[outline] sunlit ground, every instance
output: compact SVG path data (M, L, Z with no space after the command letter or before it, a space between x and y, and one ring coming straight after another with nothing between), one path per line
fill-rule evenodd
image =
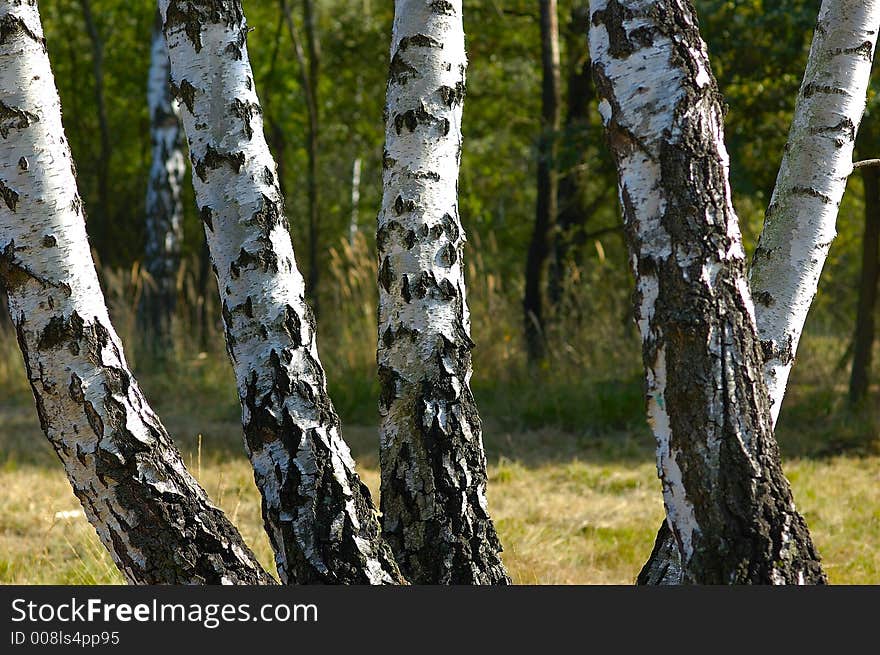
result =
M551 430L511 432L489 426L485 430L490 466L489 504L504 546L504 560L516 584L630 584L649 553L663 512L648 432L623 432L590 438ZM119 583L123 581L80 510L58 462L40 431L32 407L18 403L0 407L0 490L0 582L23 584L76 584ZM880 456L838 455L787 460L786 467L800 510L804 512L832 583L880 583ZM261 526L258 494L240 444L240 428L233 420L207 422L166 409L163 415L190 468L214 500L229 515L267 568L272 566L271 552ZM375 429L349 426L344 432L358 461L359 471L376 496L378 484Z

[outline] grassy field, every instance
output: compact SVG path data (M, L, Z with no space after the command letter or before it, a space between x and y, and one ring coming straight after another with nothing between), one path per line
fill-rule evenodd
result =
M489 502L505 549L504 559L516 584L630 584L647 556L663 511L654 467L651 437L645 428L612 429L600 434L570 432L560 429L510 430L503 421L487 420L485 440L490 464ZM32 406L19 392L0 404L0 487L5 500L0 506L0 582L20 584L74 584L121 583L121 578L81 512L57 460L40 431ZM798 412L791 412L793 430L780 438L788 455L785 468L833 583L880 583L880 457L869 448L813 448L798 427ZM223 401L225 416L207 398L191 398L183 403L163 403L159 409L190 467L216 503L228 513L266 566L271 567L271 554L260 524L259 500L241 444L234 406ZM366 482L376 495L378 482L375 428L349 425L344 431ZM816 400L807 401L815 412Z

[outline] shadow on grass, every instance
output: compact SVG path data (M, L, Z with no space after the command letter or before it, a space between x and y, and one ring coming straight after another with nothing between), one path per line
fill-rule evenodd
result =
M475 382L475 393L484 422L484 442L489 462L513 461L527 467L577 460L596 463L635 466L654 461L654 443L644 419L644 401L641 380L622 381L581 381L576 383L537 379L534 384ZM188 464L198 455L210 461L244 458L237 399L227 379L190 378L187 389L165 376L144 375L144 388ZM878 454L876 396L859 409L850 409L841 390L793 387L781 415L777 435L784 458L822 459L844 454L851 456ZM378 441L376 401L379 392L375 381L363 375L332 385L330 391L343 421L342 433L360 467L378 467ZM8 470L19 465L57 466L56 456L41 432L32 399L20 391L6 396L0 406L0 466Z

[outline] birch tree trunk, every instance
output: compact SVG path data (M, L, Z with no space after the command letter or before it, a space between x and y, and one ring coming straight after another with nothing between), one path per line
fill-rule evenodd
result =
M865 105L866 92L880 20L880 1L823 0L787 144L762 234L752 262L750 285L756 301L756 322L762 345L763 375L771 404L771 421L775 427L798 343L834 233L838 209L852 166L854 142ZM678 553L667 543L672 537L662 526L653 553L639 575L638 584L678 584L681 563L667 560L663 554Z
M852 166L854 143L866 102L866 96L880 21L880 0L823 0L785 151L751 268L750 283L757 310L757 324L765 361L765 373L774 425L778 416L804 324L832 241L839 207Z
M543 298L546 262L549 250L548 240L558 212L558 176L555 170L557 149L556 142L560 125L560 63L557 8L556 0L540 0L540 13L542 56L542 118L537 161L537 193L535 223L527 254L525 275L524 312L524 328L529 362L534 363L544 359L546 353L544 329Z
M380 455L382 479L381 507L383 531L407 580L420 584L503 584L510 583L499 556L501 547L488 512L486 496L486 462L482 441L480 420L469 384L472 371L470 329L462 257L465 238L459 215L457 189L462 136L461 127L466 65L461 0L440 3L421 0L396 0L386 107L383 204L378 218L379 296L379 335L377 359L380 379Z
M8 293L9 305L43 431L53 445L90 522L128 580L133 583L271 583L236 530L186 470L168 434L146 402L125 361L121 344L110 322L89 249L70 153L61 123L60 104L49 63L36 2L0 1L0 216L0 277Z
M170 78L170 65L160 18L157 13L157 24L153 31L147 93L151 124L152 160L146 198L146 238L145 267L154 283L144 290L141 308L142 323L148 324L151 339L166 349L171 342L172 324L177 298L177 279L179 270L183 235L183 210L181 198L181 186L186 166L183 150L183 133L180 126L177 102L171 97Z
M235 370L241 403L245 442L263 499L263 519L275 552L279 575L284 583L397 583L402 581L389 547L384 543L369 492L358 477L327 391L324 371L318 357L313 316L304 299L303 277L297 269L273 160L264 137L262 116L246 48L247 26L239 0L205 1L161 0L160 5L171 60L172 82L181 101L181 112L193 163L195 192L220 289L227 348Z
M720 98L691 4L673 0L592 0L590 47L609 144L618 167L620 196L636 282L635 306L647 376L648 417L657 441L657 462L669 524L681 555L682 581L705 584L756 583L821 583L826 581L805 523L795 508L789 485L782 472L762 372L763 362L746 275L745 255L730 193Z

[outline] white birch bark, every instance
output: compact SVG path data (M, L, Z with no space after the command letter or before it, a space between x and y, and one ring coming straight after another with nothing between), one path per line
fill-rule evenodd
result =
M277 570L283 582L381 584L402 582L389 547L384 543L369 493L358 477L326 388L326 378L318 357L314 320L304 297L304 281L297 267L282 205L275 164L264 137L262 116L246 48L247 27L239 0L195 1L161 0L160 5L171 62L173 86L178 94L194 172L193 181L220 291L228 351L234 366L242 408L245 442L262 496L264 522L276 555Z
M60 104L49 62L36 1L1 0L0 5L0 276L8 292L9 305L43 430L54 447L87 516L120 569L131 583L266 583L270 581L234 528L186 470L167 432L147 404L126 363L121 344L111 324L91 256L69 148L62 129Z
M809 309L818 287L819 278L836 231L835 227L839 206L851 171L855 139L866 104L866 96L880 21L880 0L823 0L785 151L759 242L752 261L750 283L756 305L758 330L765 356L765 374L771 405L773 424L777 420L786 386Z
M165 343L169 343L172 319L175 309L183 233L183 210L181 196L181 188L186 166L183 148L183 133L179 121L177 101L172 98L170 84L170 64L161 23L157 13L157 23L153 31L151 47L151 61L148 75L147 98L151 124L152 160L146 197L146 234L145 267L152 280L152 288L145 289L142 308L143 319L151 326L153 338Z
M471 353L470 325L462 259L465 237L459 215L457 189L462 138L461 125L466 63L461 1L396 0L387 95L383 202L378 218L377 242L379 261L379 335L377 356L381 388L380 447L383 531L406 578L416 584L503 584L510 583L499 556L501 547L488 512L486 496L486 466L479 415L470 389Z
M795 509L789 485L782 472L772 429L753 306L746 279L745 255L730 192L719 95L691 4L681 0L591 0L590 46L602 114L618 169L620 197L636 282L636 316L642 339L648 391L648 417L657 442L657 460L669 525L679 548L683 581L700 583L822 583L825 579L804 521Z

